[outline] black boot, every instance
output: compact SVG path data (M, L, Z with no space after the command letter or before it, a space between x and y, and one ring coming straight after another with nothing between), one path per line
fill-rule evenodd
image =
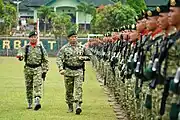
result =
M28 100L28 105L27 109L32 109L32 100Z
M68 113L72 113L73 111L73 104L68 104Z
M76 114L79 115L80 115L81 111L82 113L81 105L78 101L76 104Z
M41 98L37 97L35 99L35 105L34 110L36 110L36 111L40 109L41 108L40 99Z

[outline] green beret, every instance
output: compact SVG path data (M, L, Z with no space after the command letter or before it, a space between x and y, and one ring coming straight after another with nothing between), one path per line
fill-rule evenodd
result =
M29 33L29 37L31 37L38 34L37 33L36 31L33 31Z
M169 11L170 5L168 3L167 5L163 5L156 7L156 11L160 13L168 13Z
M114 30L113 28L113 32L119 32L119 29L115 28Z
M148 9L147 14L148 17L159 16L159 12L155 9L151 9L153 10L149 10Z
M170 0L170 6L173 7L180 7L180 0Z
M74 35L77 35L77 32L75 30L71 30L70 32L69 30L67 37L70 37Z

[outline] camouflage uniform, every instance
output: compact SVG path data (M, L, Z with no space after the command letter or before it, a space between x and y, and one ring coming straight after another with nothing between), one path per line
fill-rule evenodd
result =
M73 102L77 102L82 103L82 92L83 92L82 88L83 78L84 78L83 73L83 61L79 59L80 56L85 55L90 55L90 53L79 43L74 47L72 47L69 43L65 45L60 49L60 50L57 56L57 60L56 62L59 69L60 70L66 69L65 70L64 77L66 92L66 103L68 104L72 104ZM90 58L86 56L85 60ZM75 90L75 94L73 98L73 93Z
M42 87L42 73L47 73L49 67L48 62L48 56L46 51L42 45L43 44L38 44L34 47L33 47L29 44L24 47L20 49L19 48L18 55L22 55L24 59L28 59L25 61L24 72L25 78L26 92L28 103L32 104L33 98L33 87L34 89L34 97L40 97L41 99L42 93L41 89ZM42 47L42 52L44 53L41 53L41 48L39 47ZM25 55L27 52L27 57L25 58L26 55Z

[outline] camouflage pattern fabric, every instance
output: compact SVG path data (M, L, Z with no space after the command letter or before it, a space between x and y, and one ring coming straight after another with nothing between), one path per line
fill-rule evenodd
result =
M26 52L27 54L27 61L24 67L25 80L26 88L26 93L28 102L32 103L33 95L33 87L34 89L34 97L40 97L41 99L42 93L42 89L41 91L42 85L42 72L47 72L49 68L48 60L48 56L46 51L42 45L41 43L39 44L37 44L36 47L33 47L29 44L23 47L18 50L18 54L16 55L22 55L24 59L25 58L25 54ZM41 64L41 66L34 68L28 67L26 64L34 65ZM42 54L41 51L40 45L42 46L42 52L43 52ZM26 49L24 49L28 46L27 52L26 51ZM42 57L41 59L42 55L43 53L43 59ZM41 63L42 61L42 65Z
M80 56L84 56L84 60L89 59L89 57L88 56L92 55L91 54L88 49L86 49L79 43L75 44L77 45L73 47L68 43L69 44L64 45L60 50L57 56L57 58L56 62L59 69L60 70L65 70L64 76L66 92L66 102L68 103L72 103L73 101L82 103L82 90L83 74L83 69L79 69L73 70L72 69L65 66L64 68L63 63L65 63L69 66L74 66L74 69L77 66L81 66L83 65L83 61L79 59ZM73 88L75 92L75 95L73 99L73 96Z

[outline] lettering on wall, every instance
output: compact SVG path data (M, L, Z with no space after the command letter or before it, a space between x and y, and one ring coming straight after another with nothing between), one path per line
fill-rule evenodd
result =
M2 48L0 48L1 49L16 49L16 50L20 48L21 47L23 47L29 43L27 40L2 40L2 42L0 42L0 44L3 44L1 45L0 46L2 46ZM57 41L53 40L55 41L49 40L51 41L45 40L41 43L43 43L43 45L47 46L46 49L49 50L53 50L58 49L54 46L57 44Z
M21 41L19 40L14 40L14 49L19 49L21 46Z
M3 49L10 49L10 41L8 40L3 40Z
M57 42L55 41L48 41L48 42L50 45L50 50L53 50L54 46L54 44Z

